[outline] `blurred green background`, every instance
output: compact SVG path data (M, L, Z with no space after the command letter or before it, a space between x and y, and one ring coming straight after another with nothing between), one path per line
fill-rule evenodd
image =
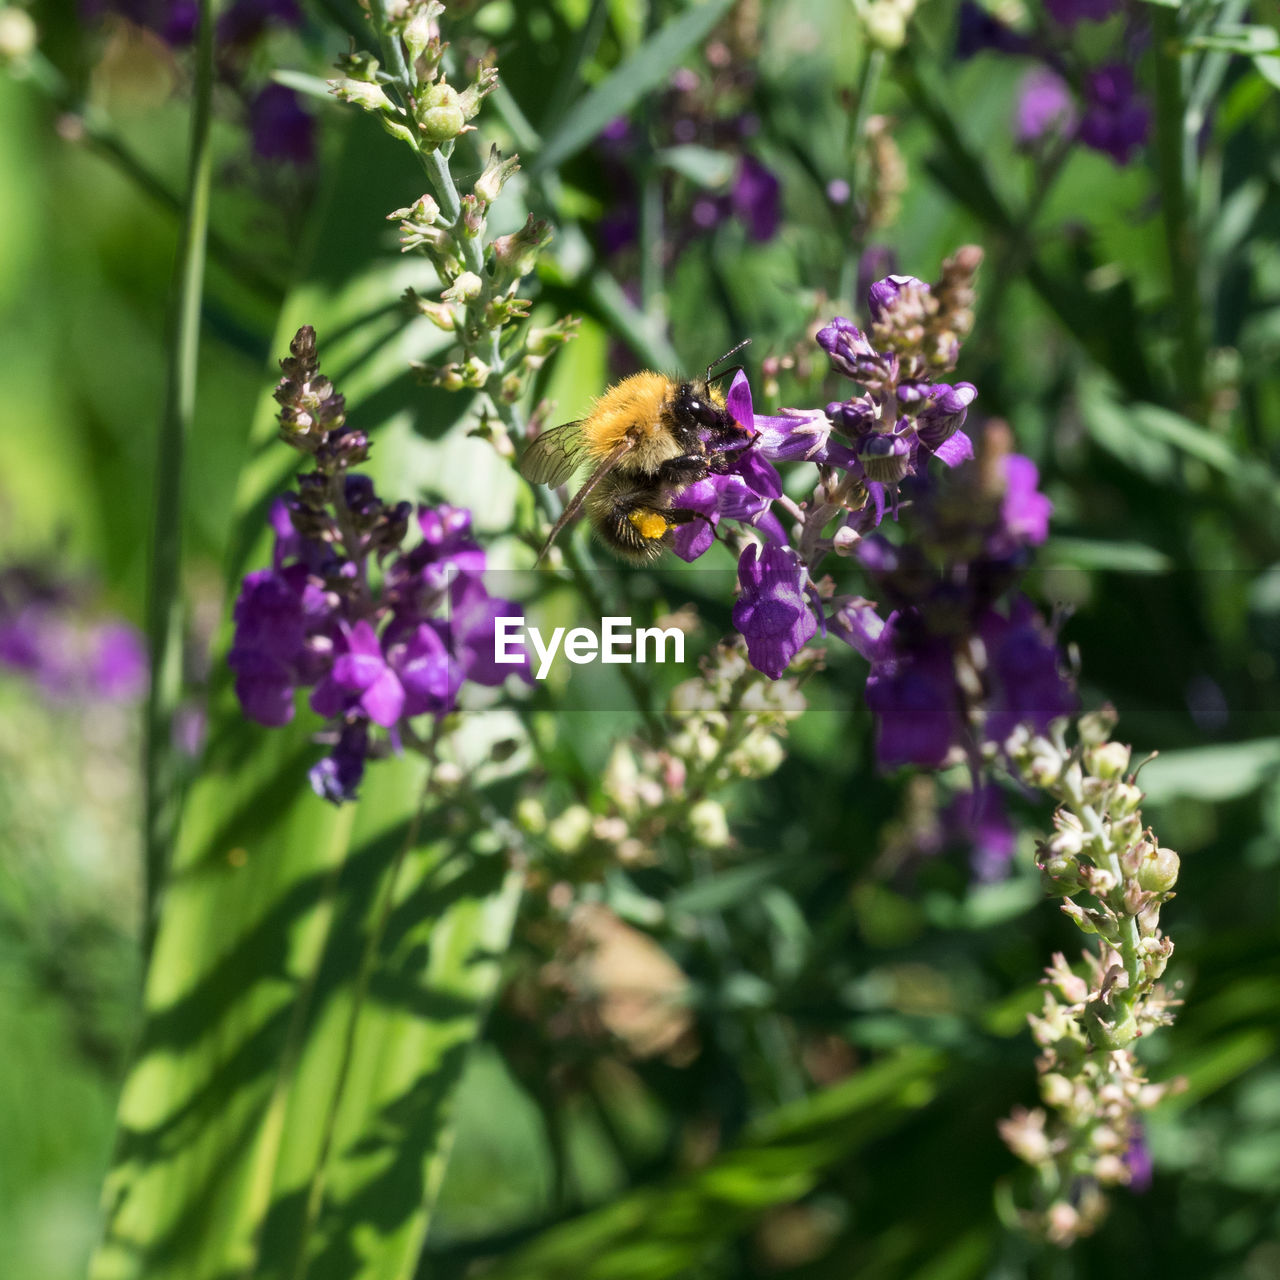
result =
M1154 1184L1118 1201L1100 1236L1052 1259L998 1227L991 1187L1016 1172L993 1124L1036 1088L1023 1014L1038 1003L1033 980L1054 949L1077 950L1074 932L1039 895L1030 834L1047 816L1024 805L1020 854L1004 883L973 884L965 847L919 857L911 826L941 803L907 778L876 775L859 661L834 652L801 720L781 771L734 798L736 850L702 903L661 867L607 882L606 900L680 965L693 1011L687 1049L645 1056L624 1038L580 1035L501 1000L463 1079L453 1157L426 1249L432 1276L456 1276L566 1220L563 1232L504 1275L1269 1277L1280 1274L1280 481L1280 94L1248 59L1229 58L1213 102L1196 184L1201 301L1213 401L1203 414L1180 402L1159 182L1149 153L1128 167L1074 148L1028 225L994 226L973 175L1015 212L1038 196L1039 162L1015 150L1010 124L1025 59L953 56L954 6L924 4L911 37L914 71L970 150L959 152L900 70L885 74L876 95L906 170L899 211L870 237L924 279L961 243L986 248L977 324L958 370L1037 462L1056 511L1034 594L1073 609L1063 636L1079 649L1085 704L1115 703L1123 739L1162 757L1143 772L1148 818L1184 858L1178 897L1164 914L1187 1007L1143 1052L1154 1078L1184 1073L1191 1087L1150 1121ZM0 74L0 565L28 564L80 584L84 614L142 621L177 217L87 137L67 107L79 102L172 193L182 190L189 82L186 55L118 20L91 21L64 4L35 4L42 49L67 82L63 102L22 76ZM79 1276L94 1240L117 1095L139 1022L139 708L52 701L0 671L0 1236L7 1274L40 1280ZM220 94L213 227L233 253L212 253L183 521L193 690L205 682L250 424L283 352L277 318L295 281L329 314L372 318L322 349L379 436L374 465L387 494L471 503L500 563L517 557L510 531L522 493L505 462L467 432L463 403L412 384L404 368L434 341L391 307L413 277L383 216L420 194L421 178L373 124L316 101L319 162L301 171L255 159L236 102ZM713 81L717 44L749 72L715 110L755 120L747 147L781 179L781 228L761 244L734 218L680 245L649 316L691 370L746 334L757 407L824 403L839 392L820 359L779 370L767 401L762 361L812 349L809 326L860 304L838 294L860 251L826 185L847 173L845 103L866 54L847 5L831 0L741 4L682 64ZM634 259L606 252L599 225L621 198L611 156L592 144L511 201L510 226L534 203L564 226L538 286L536 315L583 314L583 331L538 387L568 419L641 352L609 293L637 283ZM684 6L560 2L454 6L461 52L493 42L511 103L487 106L478 139L512 142L521 113L537 128L571 69L584 24L596 23L582 79L598 85ZM921 1088L870 1126L758 1133L760 1116L895 1049L941 1055L901 1067ZM253 75L279 66L322 76L358 12L333 2L256 48ZM621 718L566 717L557 734L564 797L590 788ZM655 613L693 598L711 617L724 610L679 569L663 568L646 590ZM746 1134L738 1194L697 1185L699 1165ZM685 174L663 174L660 189L674 243L702 188ZM663 90L625 107L636 128L662 135ZM620 1217L577 1219L612 1203Z

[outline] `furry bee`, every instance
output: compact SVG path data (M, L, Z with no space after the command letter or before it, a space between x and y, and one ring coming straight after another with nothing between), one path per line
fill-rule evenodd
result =
M635 564L649 564L659 556L676 527L705 516L674 504L681 490L713 473L723 473L734 456L750 445L751 435L731 417L717 383L739 371L740 365L712 372L748 344L749 338L708 366L705 376L681 381L650 370L630 376L603 392L585 418L555 426L535 437L520 460L520 472L528 481L558 487L588 462L594 465L589 477L567 505L548 536L537 560L541 561L561 531L584 507L596 535L618 556Z

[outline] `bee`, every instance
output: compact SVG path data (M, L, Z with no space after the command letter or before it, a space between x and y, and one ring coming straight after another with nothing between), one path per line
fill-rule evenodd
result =
M618 556L635 564L651 564L662 552L675 528L706 516L675 504L681 490L713 473L724 473L733 459L751 444L751 435L733 419L717 384L742 368L738 365L712 372L749 343L747 339L708 366L704 377L680 380L652 371L639 372L612 386L597 398L586 417L548 429L531 441L520 462L520 472L528 481L558 488L585 464L594 464L591 473L555 523L539 555L540 563L563 528L584 508L596 535Z

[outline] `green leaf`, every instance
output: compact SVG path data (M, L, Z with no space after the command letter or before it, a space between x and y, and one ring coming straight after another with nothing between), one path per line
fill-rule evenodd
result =
M935 1052L914 1048L883 1060L830 1089L779 1109L750 1127L741 1143L705 1168L635 1192L540 1235L531 1244L484 1272L489 1280L653 1280L692 1274L698 1263L720 1243L732 1239L768 1209L795 1201L813 1189L823 1171L861 1148L931 1100L942 1059Z
M1256 25L1223 23L1209 34L1189 37L1183 44L1188 49L1221 51L1255 57L1259 55L1272 55L1280 53L1280 34L1274 28Z
M791 865L793 860L785 858L765 858L705 876L672 893L665 904L669 915L700 914L724 910L737 905L746 899L756 897L764 886Z
M119 1105L117 1147L104 1194L105 1234L92 1263L93 1280L223 1280L243 1276L306 1280L369 1280L413 1275L450 1142L450 1097L494 991L513 922L520 884L498 855L477 856L437 811L415 822L427 765L416 757L381 760L368 770L359 805L336 810L312 795L305 774L320 750L308 740L318 723L305 706L286 730L246 723L224 665L230 627L225 623L216 652L209 748L185 806L146 986L144 1029ZM272 349L279 354L301 323L315 324L323 367L346 394L351 420L372 431L382 491L402 497L410 480L396 444L413 418L401 406L430 396L405 397L406 362L436 341L421 324L407 325L394 301L408 281L429 286L429 269L397 254L383 217L402 197L403 152L389 138L357 119L304 278L286 302ZM265 507L297 468L297 455L275 439L272 371L264 371L263 393L241 475L226 586L229 600L245 570L268 562ZM442 422L466 406L457 399L439 398Z
M1163 753L1142 768L1138 782L1152 803L1163 803L1181 797L1213 802L1222 802L1251 794L1280 772L1280 737Z
M683 145L666 148L657 152L656 158L659 163L704 188L716 189L725 187L733 176L734 158L727 153L695 145Z
M566 114L530 165L530 174L535 177L557 167L596 137L610 121L627 112L648 92L660 85L679 64L689 50L705 37L731 6L732 0L706 0L693 6L660 29L598 85L578 101Z
M1045 548L1044 559L1048 568L1070 567L1084 569L1101 569L1131 572L1167 572L1173 565L1169 557L1155 548L1136 542L1125 542L1065 537L1055 535Z
M1280 90L1280 60L1273 57L1261 56L1254 59L1253 65L1261 77L1274 88Z

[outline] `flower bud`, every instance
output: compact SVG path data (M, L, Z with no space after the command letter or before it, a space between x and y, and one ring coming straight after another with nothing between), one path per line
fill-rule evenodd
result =
M0 68L27 58L34 50L37 42L37 27L25 10L17 7L0 8Z
M1009 1117L998 1123L999 1134L1014 1155L1031 1165L1038 1165L1051 1156L1051 1145L1045 1130L1047 1115L1041 1108L1030 1110L1016 1106Z
M694 840L704 848L717 849L727 846L730 842L730 833L724 809L720 802L710 799L704 799L693 806L688 815L689 831Z
M401 34L411 62L417 59L439 35L438 19L444 11L444 5L437 0L427 0L427 3L416 5L404 25Z
M473 301L478 298L483 289L483 282L479 276L472 272L467 271L460 274L454 281L452 285L441 293L441 300L466 303Z
M1085 757L1089 770L1099 777L1108 780L1120 778L1128 768L1131 755L1131 747L1117 742L1105 742L1086 750Z
M551 235L548 224L544 221L538 221L531 213L526 223L519 231L493 239L490 246L496 265L504 271L508 277L517 279L528 274L533 268L539 251L550 241Z
M439 207L437 202L430 194L424 194L410 206L396 210L386 216L388 221L400 220L424 228L434 225L439 217Z
M1142 889L1155 893L1168 893L1176 883L1180 867L1180 858L1172 849L1162 847L1149 847L1137 870L1137 880Z
M1051 1072L1042 1076L1040 1082L1041 1094L1045 1102L1056 1109L1064 1109L1070 1104L1074 1096L1075 1088L1067 1077L1056 1072Z
M364 50L352 50L351 52L340 55L337 60L337 66L348 79L376 84L380 64L377 59Z
M1121 1155L1109 1153L1099 1157L1093 1164L1093 1172L1099 1183L1106 1186L1122 1185L1129 1181L1129 1173L1127 1167Z
M563 853L571 853L577 851L591 834L593 823L592 813L582 804L572 804L555 817L547 827L547 839L554 849Z
M514 156L504 160L496 145L491 150L484 170L472 189L477 199L486 206L496 200L507 181L520 169L518 157Z
M475 118L485 97L496 88L498 77L497 67L489 65L481 65L476 81L457 97L459 107L467 120Z
M1074 1241L1081 1226L1081 1218L1078 1210L1066 1201L1059 1200L1054 1202L1046 1212L1045 1235L1049 1241L1058 1245L1065 1245Z
M1077 722L1077 730L1080 741L1084 746L1097 746L1107 742L1118 720L1118 715L1114 707L1109 704L1099 709L1081 716Z
M904 479L910 468L910 447L905 438L875 433L865 442L858 454L858 459L869 479L883 484L895 485Z
M1137 1036L1139 1029L1132 1010L1125 1008L1119 1014L1100 998L1087 1004L1084 1013L1085 1025L1091 1041L1099 1048L1110 1051L1126 1048Z
M461 317L457 309L446 304L415 297L414 304L417 311L428 319L438 328L447 332L455 332L460 327Z
M379 84L355 79L346 78L328 81L331 92L341 100L360 107L366 111L377 112L391 112L396 109Z
M1079 863L1073 858L1064 854L1049 854L1039 863L1044 891L1050 895L1070 897L1082 891L1085 886L1080 874Z
M1108 811L1113 818L1124 818L1137 813L1141 805L1143 794L1139 788L1132 783L1117 782L1113 791L1108 806Z
M731 756L729 760L736 773L745 778L762 778L775 772L785 760L785 748L777 738L767 733L752 733Z
M872 0L862 11L861 18L867 38L872 45L888 52L895 52L905 45L907 23L910 13L894 0Z
M442 79L429 87L417 105L415 113L420 130L429 141L437 143L449 141L457 137L466 127L466 118L457 92Z

